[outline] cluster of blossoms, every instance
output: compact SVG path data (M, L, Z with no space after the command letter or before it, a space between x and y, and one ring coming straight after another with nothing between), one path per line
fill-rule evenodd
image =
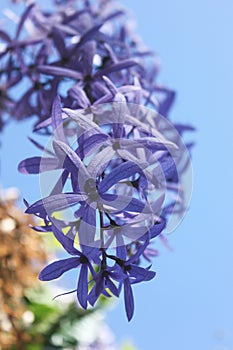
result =
M2 124L9 114L19 119L35 116L39 118L33 130L38 133L44 133L50 136L47 146L40 145L37 141L31 140L43 152L42 156L23 160L19 165L19 172L40 175L43 198L32 204L27 203L27 213L37 215L44 223L40 226L33 226L36 231L51 232L72 257L54 262L40 272L40 280L51 280L59 277L68 270L78 268L79 276L76 291L81 306L86 309L89 304L94 305L101 295L118 297L123 289L127 319L131 320L134 310L132 284L151 280L155 275L150 266L144 266L156 252L150 246L152 240L161 234L170 216L177 212L182 216L185 208L182 178L189 165L189 155L179 135L191 127L182 125L172 126L166 118L174 98L174 92L157 84L158 65L153 53L147 50L130 29L125 12L112 0L84 1L55 1L55 8L51 12L42 10L34 3L29 5L19 21L14 38L1 30L0 35L4 42L0 54L3 64L0 73L3 83L1 88L0 103L5 109ZM20 88L23 93L17 100L14 93Z
M17 24L16 33L10 36L7 31L0 30L1 43L0 48L0 77L1 85L0 89L1 125L7 120L9 115L19 120L36 115L39 121L45 120L50 116L52 102L58 92L61 97L63 105L72 108L86 108L94 104L113 101L117 93L122 94L128 101L147 106L151 106L165 117L174 98L174 92L156 83L158 64L153 52L146 49L135 35L130 25L125 25L128 19L124 10L111 0L84 1L70 1L55 1L56 6L53 12L42 11L36 3L29 5Z

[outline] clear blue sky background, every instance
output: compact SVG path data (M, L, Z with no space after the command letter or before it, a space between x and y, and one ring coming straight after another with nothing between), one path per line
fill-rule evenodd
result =
M194 137L197 143L193 153L194 181L193 196L189 212L180 226L170 237L170 243L174 249L173 254L158 244L160 255L154 262L154 268L157 272L157 276L151 283L135 286L136 313L132 322L128 324L125 317L122 300L108 314L108 320L119 341L126 336L132 339L139 350L233 350L233 192L232 188L233 174L233 17L233 0L183 0L143 1L121 0L133 11L138 23L138 32L148 46L158 52L162 61L160 81L173 88L179 93L171 116L173 120L191 123L199 129ZM35 154L34 148L24 140L25 136L30 134L30 122L9 126L3 136L1 181L4 187L17 185L29 200L35 200L38 189L38 178L28 177L17 174L16 165L22 158ZM5 7L6 1L1 0L1 7Z

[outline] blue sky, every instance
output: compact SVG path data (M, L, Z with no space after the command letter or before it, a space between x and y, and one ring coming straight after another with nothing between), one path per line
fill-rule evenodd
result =
M177 91L177 99L171 114L171 120L187 122L198 128L194 138L197 144L193 151L194 185L191 206L184 220L177 230L168 237L175 252L168 252L158 241L160 255L154 262L153 267L157 272L157 276L151 283L135 286L136 311L133 321L128 324L124 313L122 299L108 314L108 320L119 341L126 337L131 338L139 350L221 350L233 350L233 222L233 192L232 188L233 170L233 136L233 2L229 0L218 1L214 0L183 0L143 1L121 0L124 4L132 10L137 21L137 30L147 46L159 53L162 63L161 72L159 78L161 82ZM9 126L3 136L1 183L4 187L17 185L29 200L35 200L39 185L37 177L26 177L17 173L15 164L23 158L35 154L34 148L25 141L25 136L30 134L30 122Z

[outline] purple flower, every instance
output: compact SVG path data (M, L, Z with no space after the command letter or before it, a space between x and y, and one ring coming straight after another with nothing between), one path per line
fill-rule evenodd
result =
M43 152L42 156L25 159L19 165L19 171L25 174L45 174L52 184L46 196L27 206L26 213L38 215L44 221L43 225L33 227L38 231L52 231L56 238L72 257L57 261L44 268L40 275L41 280L51 280L59 277L68 270L78 268L79 272L77 294L80 304L86 309L88 302L93 306L101 295L118 297L123 289L127 319L132 319L134 308L132 285L155 278L155 273L143 265L143 260L149 260L154 253L149 245L169 224L169 220L177 212L181 218L185 210L185 197L190 198L190 192L183 188L183 177L189 166L189 153L180 135L189 130L190 126L172 125L168 120L168 114L175 98L175 92L157 84L158 65L154 54L144 48L128 27L125 10L117 7L115 2L99 0L94 3L82 0L77 8L75 2L55 1L53 11L43 11L35 4L30 5L23 14L13 38L1 30L0 35L5 43L0 55L4 63L0 75L5 83L0 100L9 114L21 119L35 115L39 118L33 131L50 136L46 147L33 139L30 141ZM23 76L25 82L22 86L22 95L16 98L15 90L20 86ZM79 243L79 249L74 247L75 238ZM58 171L59 175L53 178L53 174ZM60 214L56 220L58 210Z
M126 314L129 321L132 319L134 311L134 301L132 289L131 285L137 283L144 281L149 281L155 277L156 273L147 269L145 269L136 265L130 264L128 263L124 265L124 270L127 277L125 278L123 282L124 288L124 297Z
M104 265L102 260L102 265L99 272L92 277L95 283L89 294L88 300L93 306L101 294L108 296L111 296L109 292L118 297L121 290L122 284L124 288L124 292L125 308L127 317L130 322L134 312L134 301L132 289L131 285L144 281L148 281L155 277L156 273L152 271L149 271L150 267L145 268L138 266L138 260L148 246L149 236L148 236L146 241L137 248L135 253L131 257L127 259L127 254L125 246L118 247L116 256L106 254L104 257ZM112 266L106 266L107 259L111 259L115 261L115 264ZM115 285L117 281L118 286Z
M73 205L79 204L79 209L75 211L75 217L82 219L80 223L79 232L79 239L81 243L87 245L94 244L95 237L96 217L96 211L110 215L120 212L126 215L128 212L137 213L153 214L149 204L139 199L125 195L118 194L116 190L114 194L107 191L122 180L129 178L137 173L141 173L141 169L135 164L129 161L123 163L118 166L101 181L96 181L96 177L99 173L98 169L101 168L101 174L104 170L101 161L106 164L106 158L102 154L106 149L100 153L94 158L95 162L91 162L86 168L76 153L68 146L60 141L57 141L54 145L58 157L57 161L52 162L52 158L49 158L49 166L47 171L52 163L57 166L59 162L59 157L64 160L63 166L66 172L71 174L71 177L76 175L78 181L75 185L75 192L54 194L40 200L31 205L27 208L26 213L39 215L41 218L46 219L48 215L50 216L57 211L67 208ZM23 162L27 169L35 169L35 157ZM22 162L19 167L22 171L23 166Z
M41 157L33 157L22 161L19 165L19 170L23 173L50 173L55 170L60 170L61 174L52 187L49 195L27 206L26 213L37 215L45 221L42 227L33 227L38 231L52 231L68 253L74 257L55 262L45 268L40 274L40 278L46 280L57 278L70 269L79 267L80 271L77 289L80 304L86 308L88 302L93 306L101 294L108 297L113 295L118 297L122 289L124 290L125 305L128 321L133 317L134 303L132 285L138 283L151 280L155 276L155 272L141 266L143 257L147 260L154 254L146 250L151 240L159 236L166 226L166 219L175 205L165 203L166 191L178 191L180 175L176 160L180 157L175 143L166 139L164 135L155 127L135 118L125 102L108 104L81 111L62 109L60 99L56 97L53 104L51 118L44 123L53 136L50 148L44 147L33 140L31 141L45 154ZM77 236L81 249L73 248L73 243ZM73 234L65 236L61 230L66 227ZM67 209L72 210L68 220L63 212ZM55 219L57 211L61 212L60 219ZM91 271L91 280L88 279L88 271ZM93 284L89 293L87 285Z
M151 106L166 116L173 102L175 93L157 84L158 66L157 59L150 50L145 49L127 24L128 20L126 11L122 8L118 9L116 4L111 1L107 3L100 0L90 6L87 2L82 0L77 9L75 1L70 1L66 6L62 6L55 2L53 11L43 10L36 4L29 5L22 14L20 22L16 26L16 34L12 37L3 29L0 34L4 44L0 53L2 61L0 76L3 81L7 81L7 99L14 101L6 114L19 120L36 115L39 122L47 119L51 112L52 103L57 93L61 94L63 106L74 109L81 108L86 108L94 104L106 102L112 102L118 93L122 94L129 102ZM15 92L19 85L21 89L21 94L17 99ZM24 78L24 84L20 83Z
M119 265L115 264L115 265L110 267L110 266L101 267L99 272L93 276L93 280L95 283L90 292L88 298L89 303L93 306L101 294L102 294L108 297L110 296L109 291L113 295L117 297L119 296L119 287L112 281L118 282L122 281L124 277L122 274L121 269Z
M78 267L80 268L79 278L77 288L77 296L81 306L85 309L87 307L88 291L88 270L90 270L92 274L94 271L92 265L93 262L99 262L99 250L94 248L92 249L82 246L82 252L76 249L73 244L73 240L67 237L62 231L58 229L57 224L54 223L52 218L50 218L52 224L50 228L56 238L67 252L74 257L56 261L47 266L40 272L39 279L43 281L49 281L57 278L61 276L65 272Z
M121 274L118 273L119 290L121 290L122 284L124 288L124 297L126 314L129 321L132 319L134 311L134 302L133 293L131 285L145 281L149 281L155 277L156 273L150 270L150 266L145 268L138 266L139 258L144 252L148 245L150 236L148 234L146 241L138 246L135 252L127 260L127 251L125 246L118 247L117 255L116 257L112 256L107 256L115 261L120 266L121 270Z

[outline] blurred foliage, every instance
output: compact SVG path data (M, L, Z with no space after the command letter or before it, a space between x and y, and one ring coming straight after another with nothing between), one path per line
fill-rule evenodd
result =
M30 340L27 333L22 332L22 328L24 327L23 316L26 310L23 299L26 289L34 285L39 271L46 261L46 255L43 248L43 241L39 234L35 234L28 226L34 224L31 218L27 216L16 206L17 193L14 189L0 194L0 239L1 241L0 250L0 338L1 350L9 350L12 344L20 344Z
M76 328L81 319L82 319L96 311L92 309L86 311L78 307L76 302L69 302L68 304L52 301L52 297L51 292L44 287L38 287L27 291L24 299L26 307L30 314L28 315L33 315L31 324L27 328L27 334L32 339L34 344L30 342L25 344L24 350L60 349L77 349L78 341L76 334ZM12 347L11 350L17 350L17 347Z
M135 346L131 343L132 342L127 341L126 342L122 344L122 350L136 350Z

